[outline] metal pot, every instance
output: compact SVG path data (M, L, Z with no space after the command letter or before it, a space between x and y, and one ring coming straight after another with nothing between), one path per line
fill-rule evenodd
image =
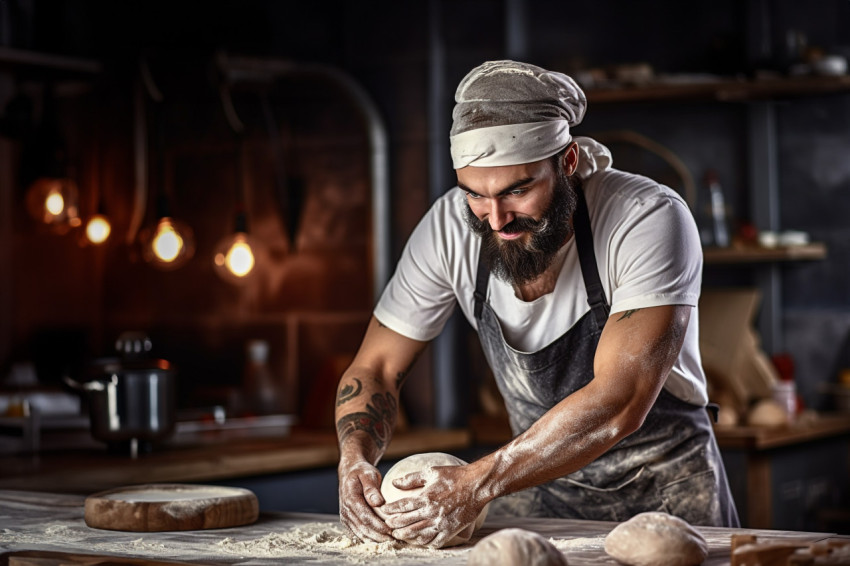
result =
M124 334L116 344L124 357L97 360L90 366L86 380L82 383L66 376L65 383L86 394L88 402L92 437L106 443L113 449L128 452L134 457L141 451L148 451L154 442L167 438L174 432L176 420L176 372L168 361L159 359L148 359L145 355L150 349L150 341L141 334Z

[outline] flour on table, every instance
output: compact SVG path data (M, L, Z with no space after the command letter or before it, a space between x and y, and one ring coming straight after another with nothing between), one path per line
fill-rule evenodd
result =
M582 552L603 550L604 546L604 534L596 537L592 537L568 539L563 539L549 538L548 540L559 550L566 553L573 552Z
M112 500L118 500L130 502L169 502L185 500L197 500L232 497L235 494L233 488L225 488L207 487L209 488L185 489L154 489L119 491L102 495L98 498Z
M415 558L420 561L440 561L449 556L465 553L469 549L436 549L410 546L400 541L379 542L360 542L351 537L339 523L325 523L319 522L306 524L281 532L268 534L260 538L249 540L237 540L229 537L222 540L217 544L218 549L229 554L253 558L283 558L308 554L319 556L333 555L352 563L361 564L377 564L394 562L399 558Z

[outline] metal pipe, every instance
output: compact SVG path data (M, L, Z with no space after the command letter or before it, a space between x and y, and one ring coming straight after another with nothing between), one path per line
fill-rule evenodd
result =
M146 104L144 90L141 79L137 79L134 90L133 143L134 167L134 187L132 213L126 239L127 244L132 245L135 241L144 219L148 196L148 158L147 137Z
M390 239L389 228L389 170L388 147L386 128L375 104L362 86L351 77L337 68L318 64L305 64L272 58L233 57L220 52L216 58L219 69L229 82L254 82L267 83L284 76L314 76L328 80L341 89L349 96L367 123L371 157L370 168L372 187L373 271L374 275L373 292L375 301L379 297L389 278Z

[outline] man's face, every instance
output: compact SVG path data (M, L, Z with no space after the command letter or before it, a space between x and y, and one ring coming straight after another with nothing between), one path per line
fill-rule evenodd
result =
M527 283L539 277L551 264L557 252L573 232L570 221L576 205L576 191L563 169L555 166L552 160L546 159L540 161L521 165L479 168L470 166L457 170L458 184L467 194L466 220L471 229L483 239L482 251L496 277L517 285Z

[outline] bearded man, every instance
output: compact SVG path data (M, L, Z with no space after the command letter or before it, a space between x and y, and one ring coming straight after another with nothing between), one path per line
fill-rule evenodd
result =
M470 71L457 88L450 141L458 185L436 201L411 236L394 275L380 299L355 360L340 379L336 415L340 452L339 472L341 521L358 538L376 541L397 540L438 547L473 523L483 507L521 516L623 521L643 511L665 511L696 525L738 527L738 519L708 415L706 381L699 356L697 307L702 273L702 253L694 220L685 202L674 191L647 178L613 169L610 151L590 138L573 138L569 130L583 119L587 98L570 76L515 61L490 61ZM468 466L439 467L427 475L412 473L394 484L403 490L426 486L417 496L386 504L380 492L381 475L375 467L388 444L397 415L398 395L407 372L427 343L439 334L457 304L477 332L507 408L514 439Z

